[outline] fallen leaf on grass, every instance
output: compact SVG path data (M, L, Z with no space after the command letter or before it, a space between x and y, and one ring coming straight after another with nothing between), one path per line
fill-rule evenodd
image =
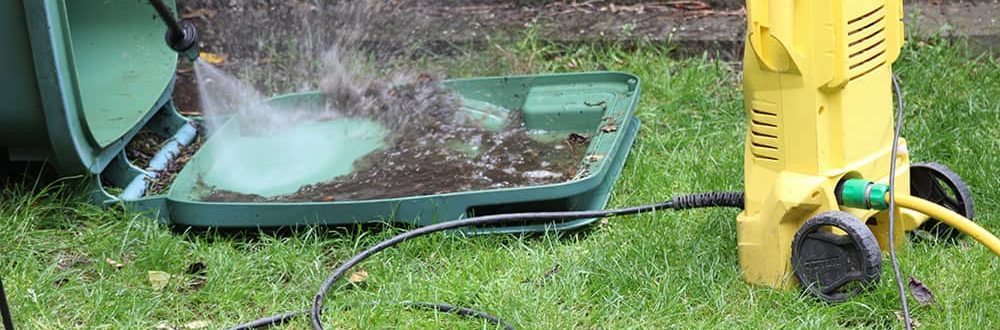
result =
M106 258L105 261L108 264L116 268L117 269L122 269L124 266L125 265L115 260L110 258Z
M359 271L352 273L349 277L348 281L355 284L363 282L367 279L369 275L367 271L363 270L359 270Z
M148 279L153 289L158 292L163 290L168 284L171 276L169 273L161 271L148 271Z
M921 327L922 325L920 322L911 316L911 327L915 329ZM898 320L903 321L905 322L905 318L902 312L900 311L896 311L895 314Z
M921 305L927 305L935 303L935 298L933 294L929 288L920 281L915 278L911 276L909 279L909 288L911 293Z
M191 330L202 329L207 328L209 325L209 321L199 320L198 321L194 321L184 324L184 328L187 329L193 329Z

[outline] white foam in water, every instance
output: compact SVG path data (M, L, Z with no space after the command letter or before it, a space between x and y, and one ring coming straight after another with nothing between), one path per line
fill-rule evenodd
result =
M202 151L210 160L210 165L202 169L201 182L214 188L264 196L274 196L293 193L304 185L325 181L337 176L350 173L353 161L380 147L385 134L379 125L369 120L340 118L337 113L324 108L319 104L314 108L286 108L265 104L263 96L253 88L205 62L198 60L195 66L204 116L211 139Z

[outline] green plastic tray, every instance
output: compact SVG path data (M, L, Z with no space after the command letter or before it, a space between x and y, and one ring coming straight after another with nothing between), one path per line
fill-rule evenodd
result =
M304 150L296 150L289 140L302 141L293 136L248 140L242 144L224 145L213 137L181 173L166 195L145 196L146 187L183 147L195 139L196 131L188 119L178 114L170 100L177 55L163 43L164 27L146 1L16 0L0 4L0 42L12 46L0 54L5 79L0 84L0 157L18 161L46 161L65 175L80 174L91 175L95 202L107 204L123 203L135 209L152 211L164 222L185 226L250 228L316 224L350 224L370 222L392 222L422 225L474 215L528 211L590 210L604 207L640 124L631 116L639 97L639 79L624 73L592 73L451 80L444 83L463 97L465 109L490 125L501 125L506 111L521 111L528 128L557 132L580 131L594 137L587 153L604 156L580 160L590 174L559 184L365 201L316 203L208 203L199 201L198 177L224 188L268 195L291 193L304 184L325 181L352 171L353 161L381 145L381 135L358 137L356 132L372 132L364 121L319 123L294 131L316 140ZM168 140L146 168L135 167L124 154L125 145L144 127ZM593 219L560 223L553 226L533 226L475 229L470 232L514 232L577 228ZM322 102L319 94L292 94L273 99L267 102ZM213 164L205 154L235 148L228 164ZM616 123L618 131L600 132L609 119ZM277 168L282 180L266 180L276 173L260 170Z
M590 73L446 80L445 85L462 96L464 109L481 118L488 124L495 119L507 117L501 112L521 111L527 128L550 131L583 133L592 137L587 155L602 155L579 160L589 173L564 183L513 188L485 190L374 200L294 203L221 203L200 201L207 188L196 183L199 179L218 188L269 195L288 194L305 184L325 181L350 172L353 161L380 146L382 135L370 133L372 129L358 129L371 123L355 120L347 122L335 121L306 124L289 134L306 134L316 141L307 144L310 150L298 150L287 141L302 141L295 136L276 134L266 138L222 139L236 134L238 124L232 119L211 137L181 172L166 195L141 198L131 201L130 205L158 211L161 219L172 224L196 227L238 228L277 227L312 224L337 225L378 222L424 225L476 215L533 211L591 210L603 208L609 199L612 186L620 173L639 126L639 121L632 116L640 95L639 79L631 74L598 72ZM554 224L467 229L468 233L525 232L574 229L590 223L596 219L585 219ZM273 103L303 102L312 103L322 102L322 96L314 93L281 96L267 101ZM210 155L221 152L227 155L214 163ZM600 129L612 121L618 129L605 131Z

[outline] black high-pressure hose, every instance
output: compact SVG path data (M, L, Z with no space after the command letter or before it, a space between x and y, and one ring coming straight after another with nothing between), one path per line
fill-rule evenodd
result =
M475 217L444 222L408 231L383 241L357 254L336 268L323 283L314 298L310 310L286 313L260 319L231 328L231 330L241 330L262 328L283 323L295 317L309 313L313 329L320 330L325 329L321 319L326 296L333 284L345 275L354 266L377 253L411 239L446 230L479 225L500 225L515 221L526 221L530 223L543 223L588 218L611 217L637 214L669 209L677 210L710 207L725 207L744 208L744 194L740 192L714 192L679 196L665 202L641 206L608 210L555 212L515 213ZM407 306L434 310L485 319L508 330L514 330L513 326L498 317L482 312L466 308L443 304L404 302Z
M166 42L170 48L177 52L186 58L193 61L197 59L200 51L197 41L197 30L194 24L189 21L184 20L178 21L173 14L168 6L161 0L148 0L168 29L165 38Z
M169 30L169 36L176 38L183 35L183 31L170 10L169 7L160 0L149 0L149 2L154 8L165 24Z
M3 325L5 330L14 330L13 322L11 314L9 308L8 302L5 291L3 285L2 278L0 278L0 317L2 317Z

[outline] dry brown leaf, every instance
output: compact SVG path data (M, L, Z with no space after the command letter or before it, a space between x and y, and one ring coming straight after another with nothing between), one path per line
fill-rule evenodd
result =
M229 55L223 54L218 54L207 52L202 52L198 55L200 55L200 59L210 64L216 65L224 63L227 59Z
M125 265L115 260L110 258L106 258L105 261L108 264L117 269L122 269L124 266Z
M935 303L935 298L933 294L929 288L920 281L915 278L911 276L909 279L909 288L911 293L920 305L929 305Z
M367 271L363 270L359 270L359 271L352 273L349 277L348 281L351 283L355 283L355 284L363 282L367 279L369 275Z
M921 327L922 325L920 322L911 316L911 327L915 329ZM895 314L898 320L903 321L905 321L905 317L904 317L902 312L900 311L896 311Z

